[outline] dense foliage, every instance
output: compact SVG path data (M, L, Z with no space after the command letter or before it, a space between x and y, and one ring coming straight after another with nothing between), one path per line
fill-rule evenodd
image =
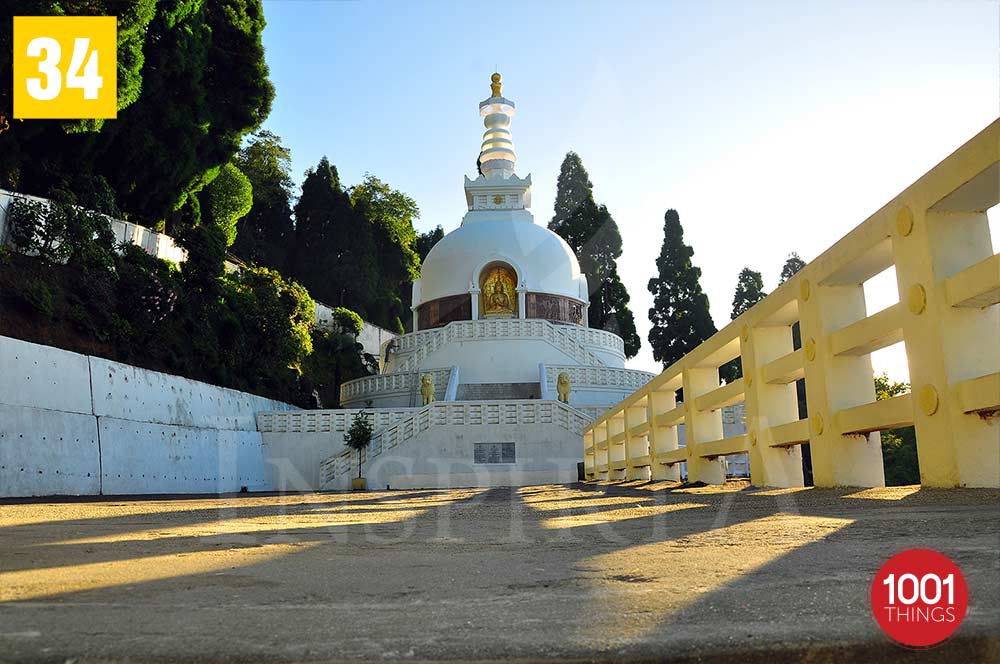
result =
M439 225L430 231L425 232L418 235L414 248L422 264L435 244L445 237L443 227Z
M762 273L752 270L748 267L744 267L739 275L734 296L731 318L734 320L766 296L763 287Z
M880 432L886 486L920 484L920 475L914 426L900 428ZM874 381L877 400L887 399L910 391L910 384L890 380L885 372L874 377Z
M563 238L575 252L583 272L587 276L590 300L589 313L589 327L611 331L624 339L626 357L632 358L637 354L641 343L635 327L633 312L628 308L630 297L617 272L617 259L622 255L622 239L617 225L606 206L597 204L593 195L593 186L579 156L574 152L569 152L562 163L558 179L554 215L548 227Z
M118 68L119 114L114 122L44 120L15 122L0 137L0 187L51 197L58 188L73 194L80 205L101 210L94 200L109 192L127 218L153 227L187 202L189 196L211 182L237 151L242 135L259 125L268 114L273 97L261 39L264 22L261 0L169 0L158 3L148 0L85 1L20 0L11 7L0 7L0 15L110 14L119 16ZM0 71L10 71L11 21L0 22ZM7 86L0 86L0 116L10 117L13 103ZM189 209L179 220L197 216Z
M287 271L305 284L318 299L332 305L346 307L358 313L365 319L397 332L403 331L402 320L409 304L403 295L419 273L419 258L414 249L417 237L412 225L419 212L414 200L369 174L362 183L348 190L342 186L337 170L324 156L315 169L308 170L295 211L296 224L293 243L287 259Z
M341 407L339 389L343 382L378 372L378 359L366 352L357 340L363 325L361 318L353 311L342 308L335 308L333 324L331 329L314 329L312 340L314 351L305 361L303 368L308 381L307 390L314 390L322 407Z
M649 318L652 324L649 336L654 358L668 367L714 334L716 329L709 312L709 301L700 284L701 270L692 263L693 248L683 242L683 231L677 211L669 208L664 217L664 238L661 251L656 261L658 276L649 280L648 288L653 295L653 306L649 311Z
M739 274L734 296L731 320L735 319L747 311L755 304L764 298L766 294L763 289L762 273L752 270L748 267L744 267ZM742 376L742 363L739 357L720 367L720 374L729 384Z
M780 275L779 284L782 284L793 276L803 268L806 264L796 252L792 252L788 257L782 268Z
M230 249L231 253L244 261L276 269L283 269L294 230L291 201L294 184L290 175L290 150L282 145L280 137L268 131L260 131L252 136L234 158L233 163L248 179L252 187L252 207L246 215L238 221L236 239Z
M203 210L207 207L207 221L215 224L224 232L227 247L231 246L237 237L237 222L250 211L253 201L253 188L248 178L233 163L227 163L220 170L218 175L203 191L201 198L207 200L207 206L201 206Z
M189 253L182 270L129 243L116 248L106 216L66 204L47 205L16 198L8 207L12 242L21 253L7 253L0 274L0 304L5 314L0 321L0 333L55 345L308 405L301 372L313 348L313 301L303 287L266 268L251 267L226 273L224 267L226 237L220 227L208 224L188 229L180 239ZM357 328L356 316L341 312L338 319L354 340ZM352 346L346 360L361 366L358 350Z

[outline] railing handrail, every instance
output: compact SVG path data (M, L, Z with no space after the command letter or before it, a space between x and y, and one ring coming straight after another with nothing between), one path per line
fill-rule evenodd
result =
M850 484L872 486L883 484L880 445L866 433L915 424L922 483L938 486L1000 486L1000 467L995 456L995 435L981 420L1000 415L1000 391L987 392L1000 382L1000 306L1000 254L988 254L991 241L986 210L1000 203L1000 124L997 120L912 184L770 294L597 419L584 433L585 463L593 474L625 465L628 474L661 463L669 468L680 459L671 430L683 420L690 435L687 456L691 478L725 478L715 458L749 448L754 482L801 485L801 468L782 451L808 441L813 445L813 464L817 485ZM870 353L903 340L906 345L915 397L876 403ZM900 302L877 313L867 310L862 284L888 268L895 268ZM722 439L717 407L746 400L748 436ZM745 377L720 389L717 369L738 357ZM793 381L805 377L809 418L799 421ZM802 349L793 349L791 326L800 324ZM674 401L678 389L684 389L686 405ZM658 436L669 446L659 451ZM982 456L986 448L994 451L988 460Z

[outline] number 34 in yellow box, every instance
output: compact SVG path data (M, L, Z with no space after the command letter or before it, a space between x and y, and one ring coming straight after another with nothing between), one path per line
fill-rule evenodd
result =
M44 17L30 16L14 16L13 21L13 116L19 119L72 119L115 118L117 107L117 51L116 16L87 17L75 16Z

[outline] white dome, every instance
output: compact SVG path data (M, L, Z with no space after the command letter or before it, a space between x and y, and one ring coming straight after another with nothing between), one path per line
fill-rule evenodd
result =
M473 213L478 217L472 224L467 222L448 234L434 246L424 261L414 306L443 297L468 293L471 285L479 283L479 272L489 264L497 261L509 264L517 273L519 283L526 291L564 296L587 302L586 279L582 276L575 253L564 240L552 231L533 222L530 213L524 210L497 211Z

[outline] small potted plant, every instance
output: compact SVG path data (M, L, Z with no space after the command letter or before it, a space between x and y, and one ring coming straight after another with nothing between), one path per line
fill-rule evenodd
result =
M363 453L372 441L373 427L366 412L360 411L355 415L349 428L344 437L344 441L347 446L358 451L358 466L359 472L357 478L352 478L352 490L361 491L366 490L366 481L362 474Z

